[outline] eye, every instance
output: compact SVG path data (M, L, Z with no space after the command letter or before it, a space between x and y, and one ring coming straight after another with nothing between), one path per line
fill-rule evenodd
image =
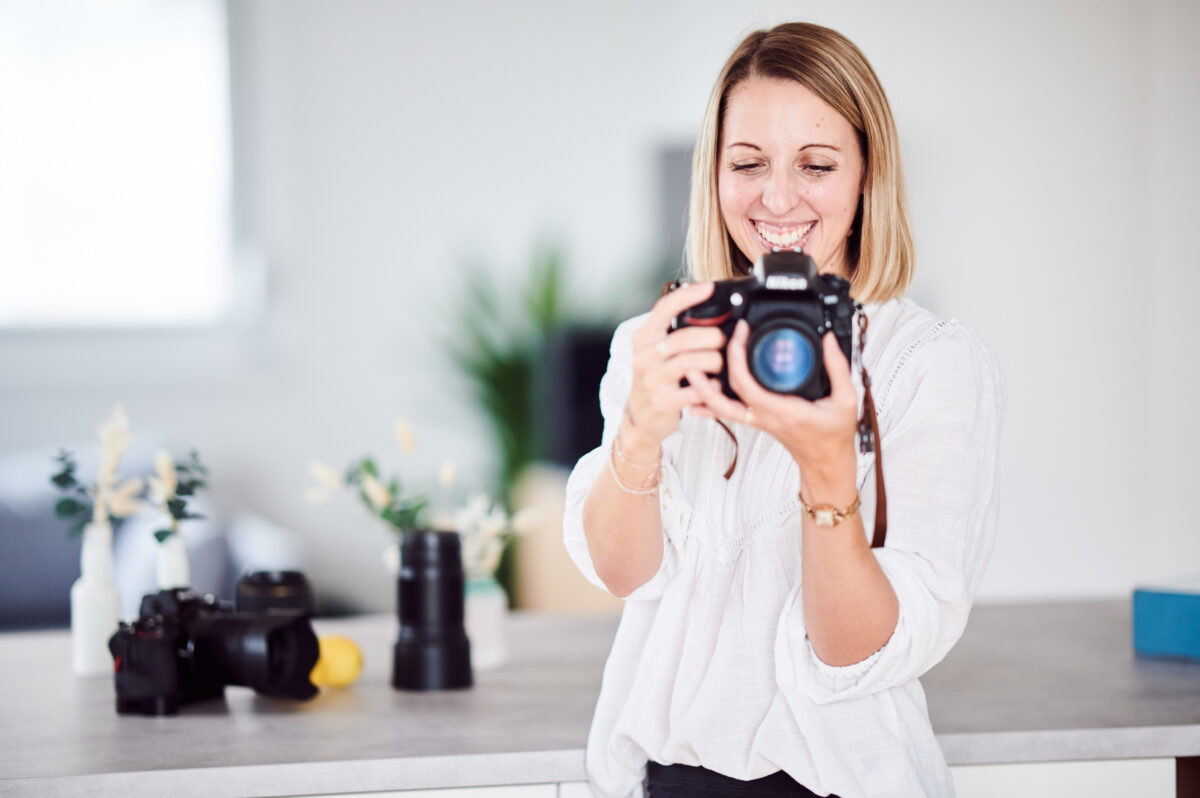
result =
M751 162L747 163L729 163L728 168L733 172L738 173L749 174L753 173L761 168L762 164L758 162Z
M805 172L817 176L821 176L835 171L836 167L829 165L805 164L800 168Z

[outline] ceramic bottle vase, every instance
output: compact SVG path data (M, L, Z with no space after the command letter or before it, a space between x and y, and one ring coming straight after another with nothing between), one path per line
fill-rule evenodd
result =
M186 543L182 535L177 532L164 538L158 545L156 559L156 577L157 585L160 590L166 590L176 588L186 588L190 586L190 573Z
M465 626L471 646L471 658L473 667L479 671L493 669L503 664L507 659L505 626L508 614L508 597L502 586L493 577L471 578L466 585L465 608Z
M84 528L81 552L81 575L70 590L73 670L77 675L86 676L112 675L113 661L108 646L109 639L117 631L120 603L119 594L113 578L112 529L108 523L91 523Z

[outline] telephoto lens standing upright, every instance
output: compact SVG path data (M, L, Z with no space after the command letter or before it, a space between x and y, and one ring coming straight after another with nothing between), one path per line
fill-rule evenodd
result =
M412 530L403 534L401 546L401 568L397 586L399 633L394 652L392 684L395 689L423 691L468 688L473 683L469 644L464 625L465 578L462 561L460 537L454 531Z

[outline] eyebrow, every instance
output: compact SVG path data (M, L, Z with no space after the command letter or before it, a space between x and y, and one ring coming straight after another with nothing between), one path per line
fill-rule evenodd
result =
M840 152L840 148L830 144L812 143L801 147L798 151L803 151L812 148L826 148ZM761 152L761 148L754 144L747 142L735 142L727 145L726 149L742 146L750 148Z

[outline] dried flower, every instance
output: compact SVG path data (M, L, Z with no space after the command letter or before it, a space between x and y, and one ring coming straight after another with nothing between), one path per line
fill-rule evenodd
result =
M130 425L122 406L117 403L110 417L98 426L99 446L99 465L96 482L91 485L80 484L75 476L76 464L70 451L62 450L56 458L59 470L51 476L51 482L60 490L68 494L55 504L55 516L70 522L68 532L72 535L80 534L90 519L96 525L111 523L113 518L126 516L140 509L141 505L135 497L142 489L141 480L130 480L118 486L117 467L131 439Z
M394 426L396 437L402 451L406 453L411 453L415 452L415 441L411 427L404 418L397 418L394 422Z
M361 486L373 509L378 512L382 511L390 505L392 500L391 492L374 476L370 474L364 474L361 479Z
M304 491L306 500L313 503L326 501L332 491L347 488L355 490L365 505L395 531L399 532L416 526L427 502L421 497L404 498L400 481L397 477L387 481L382 478L375 460L369 457L364 457L350 464L343 478L335 470L315 459L309 463L309 473L317 484ZM411 429L403 419L397 418L394 423L397 442L405 452L415 450Z
M142 478L135 477L124 482L111 493L108 498L108 510L113 517L120 518L126 518L142 510L146 506L145 502L135 497L142 493L144 486Z
M97 480L97 492L100 496L111 489L116 480L116 470L120 460L131 439L130 425L122 405L118 403L114 408L112 415L98 426L97 430L100 441L99 452L100 456Z
M439 471L439 475L438 480L439 484L443 489L448 490L455 484L456 478L456 467L452 461L445 461L442 465Z
M345 484L336 470L322 462L314 460L309 463L309 473L320 485L331 490L335 490L343 488Z
M178 481L177 475L174 463L169 452L165 450L159 450L154 457L154 465L156 474L149 477L151 502L157 505L163 505L169 500L175 497Z
M161 543L171 536L180 534L179 521L204 518L187 510L187 501L199 487L206 487L207 468L200 462L198 452L192 450L187 461L177 463L173 461L169 452L161 449L154 457L155 474L149 477L151 502L169 518L168 527L154 531L155 538Z

